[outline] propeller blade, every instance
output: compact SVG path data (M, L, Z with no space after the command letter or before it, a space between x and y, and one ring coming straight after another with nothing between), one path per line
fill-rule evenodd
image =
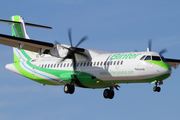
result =
M77 47L83 42L87 39L88 39L88 36L84 36L75 47Z
M74 71L76 72L77 63L76 62L75 54L72 54L73 66Z
M72 43L71 32L71 28L68 29L68 34L71 46L72 47L73 47Z
M81 52L85 52L85 49L83 48L75 48L76 50L75 51Z
M61 47L69 50L71 49L63 46L62 46Z
M152 40L152 39L150 39L148 43L149 52L150 50L151 52Z
M68 55L62 59L61 61L62 63L65 59L69 58L69 55Z
M160 51L159 54L161 55L167 52L167 49L164 49Z

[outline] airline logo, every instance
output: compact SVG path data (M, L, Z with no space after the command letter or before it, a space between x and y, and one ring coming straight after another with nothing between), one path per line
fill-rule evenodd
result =
M138 56L142 54L135 54L129 53L131 54L115 54L108 60L112 60L125 59L134 59Z
M31 62L36 62L37 60L38 59L35 59L31 60Z

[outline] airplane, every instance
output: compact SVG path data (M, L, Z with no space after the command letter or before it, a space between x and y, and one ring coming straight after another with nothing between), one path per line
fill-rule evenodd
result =
M151 47L152 41L149 41L149 46L146 51L142 52L137 51L124 53L115 53L103 51L89 49L77 47L82 43L89 38L86 36L81 39L75 47L72 43L71 33L71 29L68 30L70 45L55 43L51 43L35 40L30 39L28 35L26 30L26 26L39 27L41 28L52 29L51 27L29 23L25 23L23 18L19 15L15 15L11 17L11 20L4 20L0 19L0 22L4 22L11 25L12 31L12 36L0 34L0 44L1 44L13 47L14 62L6 65L6 69L44 85L64 85L64 92L67 94L73 94L75 90L75 86L78 87L96 89L101 88L105 88L103 94L104 98L109 99L113 99L115 94L113 89L119 90L119 84L126 83L147 83L156 84L153 88L153 92L160 92L161 88L158 86L163 84L163 80L167 79L171 75L172 71L171 67L176 68L180 65L180 60L174 59L164 58L162 54L166 52L166 49L164 49L158 53L151 51Z

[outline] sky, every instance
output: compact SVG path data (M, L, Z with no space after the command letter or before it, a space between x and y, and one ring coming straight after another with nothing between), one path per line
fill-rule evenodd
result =
M32 39L54 43L55 40L65 44L70 44L68 38L67 29L72 27L72 33L73 45L76 45L83 36L87 35L90 38L78 47L113 52L130 52L136 49L139 51L146 51L148 46L148 40L152 38L152 50L158 52L165 48L169 51L163 54L166 58L180 59L179 49L180 43L180 1L178 0L135 0L51 0L0 0L0 19L10 20L11 16L16 15L20 15L24 18L25 22L34 23L53 27L52 30L31 27L27 27L28 36ZM13 53L11 47L0 45L1 56L0 69L0 120L19 120L23 119L30 120L47 120L52 119L70 120L74 119L83 120L90 120L94 119L103 120L115 119L132 120L150 120L155 119L170 120L168 119L179 120L180 106L180 87L180 79L178 75L180 72L180 68L173 69L171 77L165 80L163 85L161 85L161 93L153 92L154 85L148 83L128 84L119 84L121 87L119 91L115 90L115 97L111 100L102 98L104 89L86 89L76 87L75 93L73 95L65 94L63 90L63 86L44 86L22 76L20 76L5 69L5 65L13 62ZM5 23L0 23L0 34L11 35L11 27Z

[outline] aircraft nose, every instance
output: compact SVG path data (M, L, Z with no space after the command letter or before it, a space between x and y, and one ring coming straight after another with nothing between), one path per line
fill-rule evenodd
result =
M165 69L163 71L163 72L168 73L170 73L171 75L172 70L168 63L164 62L162 62L158 65Z

